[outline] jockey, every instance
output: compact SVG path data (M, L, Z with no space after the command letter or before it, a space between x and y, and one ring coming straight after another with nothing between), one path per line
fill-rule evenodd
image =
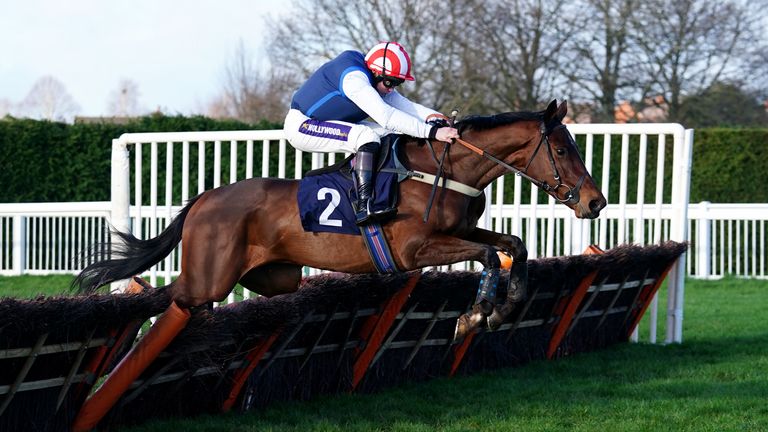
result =
M447 126L447 116L413 102L394 90L405 81L413 81L410 57L402 46L395 42L382 42L373 47L366 55L357 51L344 51L334 59L321 66L294 94L284 125L288 140L297 149L310 152L343 152L356 153L354 167L357 186L356 223L362 225L374 220L382 221L396 213L394 208L378 211L370 209L374 187L373 178L381 138L386 134L401 133L416 137L448 141L459 136L457 130ZM375 122L365 121L368 117Z

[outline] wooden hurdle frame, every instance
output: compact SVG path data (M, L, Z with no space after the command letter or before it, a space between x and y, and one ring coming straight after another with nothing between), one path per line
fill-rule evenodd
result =
M390 377L400 377L404 371L436 364L429 374L451 376L472 372L479 352L492 343L515 349L519 332L535 330L543 335L541 358L554 359L587 349L573 344L579 328L595 334L610 323L610 340L627 341L677 258L657 264L653 273L636 269L633 278L614 274L609 282L599 268L584 275L580 280L570 280L568 287L532 285L527 298L496 331L478 330L457 344L448 336L458 316L470 307L476 285L453 300L436 298L424 290L441 275L415 272L389 279L388 294L372 300L350 301L343 307L334 301L304 309L298 317L242 341L224 340L216 345L228 349L227 361L217 366L199 366L193 369L177 371L178 361L167 353L157 357L190 321L190 313L172 305L156 323L156 336L142 338L113 370L99 388L86 399L95 382L130 344L143 320L109 330L106 338L94 337L94 330L85 340L64 345L46 345L47 333L32 339L30 347L0 350L0 362L26 358L10 385L0 385L0 417L14 408L14 395L45 388L59 388L55 403L55 412L64 406L76 407L71 430L82 431L93 429L108 415L110 424L120 421L119 413L131 409L141 396L159 385L174 385L163 394L178 395L181 388L196 379L206 379L212 392L221 396L217 411L252 408L247 395L257 395L261 386L280 385L270 381L292 369L298 374L316 358L333 358L334 371L346 392L368 391L389 384ZM43 382L26 380L30 372L56 350L77 352L65 376ZM130 289L135 292L150 288L146 282L134 278ZM476 284L477 273L458 272L468 284ZM599 257L602 251L594 247L584 252ZM295 366L285 370L286 361Z

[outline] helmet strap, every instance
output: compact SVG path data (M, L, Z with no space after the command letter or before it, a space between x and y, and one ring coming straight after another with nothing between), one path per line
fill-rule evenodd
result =
M390 42L388 40L385 45L384 51L384 55L382 61L382 75L385 76L387 75L386 63L387 59L388 46Z

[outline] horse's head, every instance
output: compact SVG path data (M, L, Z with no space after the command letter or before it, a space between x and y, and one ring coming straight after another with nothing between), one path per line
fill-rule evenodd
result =
M583 163L573 138L562 121L567 112L567 102L558 105L554 99L543 113L543 120L540 126L538 138L533 140L520 153L528 153L524 155L517 154L519 159L522 155L527 160L526 165L522 170L524 175L550 195L573 210L578 218L596 218L606 205L606 200Z
M490 116L470 116L456 123L462 138L456 140L464 149L460 156L458 151L453 159L457 167L449 170L454 179L481 190L505 172L512 171L525 178L573 210L578 218L596 218L606 205L606 200L587 171L572 137L562 121L568 111L566 101L559 105L553 100L545 111L539 112L502 113ZM437 156L422 150L421 157L410 159L417 163L420 159L426 166L433 163ZM422 169L421 165L414 164L418 169Z

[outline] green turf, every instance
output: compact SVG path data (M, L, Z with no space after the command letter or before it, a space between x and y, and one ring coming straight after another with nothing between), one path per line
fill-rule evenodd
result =
M70 275L27 276L0 276L0 297L34 298L40 295L51 296L55 295L70 294L68 288L74 277Z

